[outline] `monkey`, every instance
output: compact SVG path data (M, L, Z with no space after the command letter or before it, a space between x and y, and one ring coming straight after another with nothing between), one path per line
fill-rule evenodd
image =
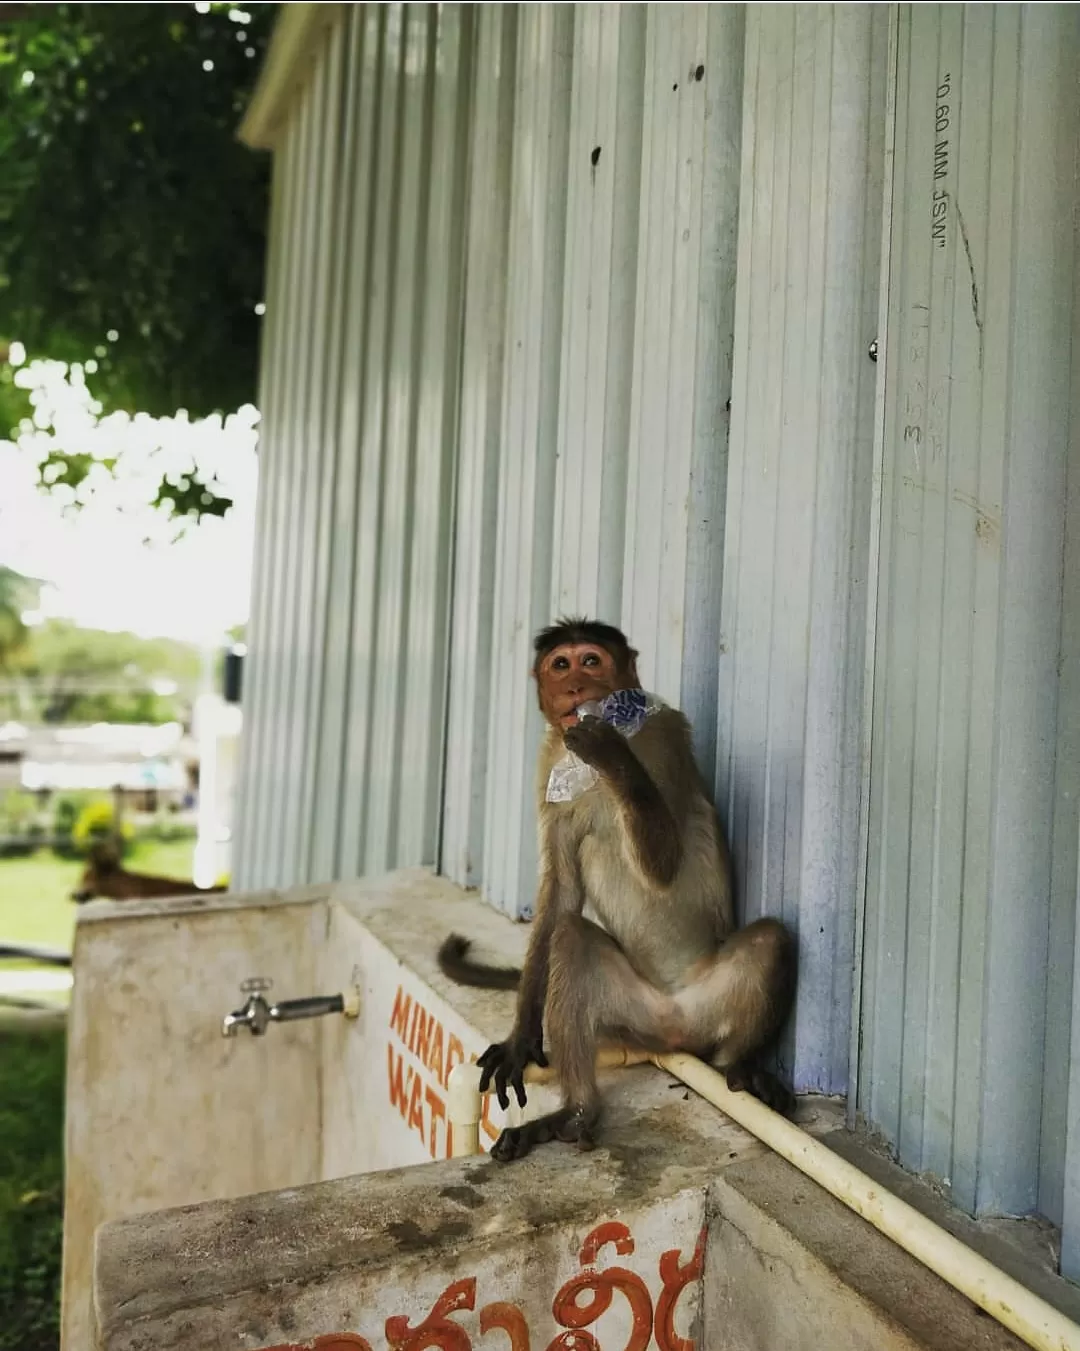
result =
M78 888L71 895L71 900L80 904L98 897L116 900L134 900L156 897L224 893L226 887L196 888L194 881L174 879L161 876L130 872L122 867L120 851L115 840L97 840L90 846L86 865Z
M443 973L461 985L518 989L516 1018L508 1039L490 1046L479 1059L482 1093L492 1084L505 1111L510 1087L523 1108L527 1102L522 1073L531 1062L546 1068L549 1051L564 1095L559 1110L502 1132L490 1152L497 1161L509 1162L552 1140L594 1148L602 1107L594 1066L601 1041L659 1052L686 1050L709 1060L725 1073L729 1088L746 1090L789 1115L795 1099L757 1060L781 1032L794 999L796 960L795 936L778 920L764 917L735 932L731 864L724 832L694 756L689 721L679 710L661 704L629 738L598 716L578 716L581 705L621 690L641 690L636 651L617 627L586 618L563 618L535 635L533 673L546 729L537 764L540 872L534 919L523 969L495 968L471 960L468 940L451 933L437 954ZM548 801L548 775L568 751L593 770L597 782L571 801Z

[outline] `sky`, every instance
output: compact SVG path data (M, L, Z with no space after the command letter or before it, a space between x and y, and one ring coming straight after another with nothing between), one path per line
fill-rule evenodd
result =
M33 390L36 427L26 427L17 444L0 437L0 564L49 583L42 594L42 616L70 619L83 626L218 645L230 627L246 620L249 605L256 477L257 410L248 406L227 417L192 421L184 414L165 419L115 414L99 419L81 368L37 361L19 370L17 380ZM217 472L221 493L235 500L228 515L188 527L178 540L178 525L149 505L164 473L183 473L195 463L203 473ZM74 510L72 489L58 488L46 494L37 486L37 464L52 448L89 453L97 459L119 458L114 477L103 466L91 472L83 507Z

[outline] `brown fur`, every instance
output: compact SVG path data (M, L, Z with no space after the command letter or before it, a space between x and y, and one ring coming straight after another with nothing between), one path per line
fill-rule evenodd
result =
M534 1144L555 1138L591 1147L600 1109L594 1062L600 1041L615 1041L660 1051L683 1049L709 1057L729 1074L729 1083L790 1111L792 1096L755 1063L757 1055L777 1037L791 1007L796 977L793 935L778 921L764 918L734 934L730 859L723 833L693 756L689 722L674 708L657 711L630 740L595 719L574 722L573 703L637 685L636 655L618 631L576 620L543 631L537 640L537 692L549 726L539 757L537 783L541 869L536 915L518 988L517 1018L510 1037L481 1056L482 1089L492 1082L504 1108L509 1085L524 1106L523 1070L531 1060L544 1065L544 1030L565 1097L561 1112L503 1132L491 1153L502 1160L522 1157ZM600 782L570 803L546 802L549 771L569 748L594 768ZM477 964L467 958L468 942L452 937L439 953L444 972L463 983L505 988L519 973ZM607 662L594 651L598 643L609 656Z
M78 887L70 898L79 904L98 897L115 900L132 900L158 897L222 893L226 887L197 888L191 880L130 872L122 867L118 850L113 842L98 842L89 847L87 863Z
M472 945L468 939L456 934L450 934L440 947L438 954L438 965L448 977L458 983L479 988L513 990L518 989L522 973L520 969L513 968L491 967L476 963L467 957Z

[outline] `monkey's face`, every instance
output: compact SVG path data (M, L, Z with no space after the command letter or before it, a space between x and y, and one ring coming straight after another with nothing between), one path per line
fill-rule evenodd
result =
M544 656L536 671L540 708L549 725L564 730L577 722L577 709L588 701L602 699L617 689L637 688L639 684L634 658L615 654L599 643L567 643L554 648Z

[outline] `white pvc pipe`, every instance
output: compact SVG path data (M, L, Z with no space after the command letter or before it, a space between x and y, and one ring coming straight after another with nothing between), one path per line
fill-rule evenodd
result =
M451 1072L448 1079L447 1116L451 1132L451 1157L463 1157L482 1153L479 1138L479 1125L483 1109L479 1086L481 1072L475 1063L459 1063ZM651 1062L653 1058L649 1053L625 1048L604 1048L598 1054L596 1063L598 1071ZM531 1064L524 1070L523 1079L526 1084L547 1084L555 1079L555 1070ZM489 1094L495 1090L488 1088Z
M465 1157L482 1153L479 1141L479 1130L482 1113L482 1097L479 1090L481 1072L474 1063L459 1063L451 1070L447 1083L447 1116L450 1135L450 1152L452 1157Z
M692 1055L678 1053L650 1056L642 1052L615 1050L600 1053L598 1069L651 1061L689 1087L829 1192L1037 1351L1080 1351L1080 1327L1056 1309L817 1140L745 1092L731 1092L723 1075ZM450 1076L448 1109L454 1156L480 1153L479 1122L482 1112L478 1068L474 1064L457 1066ZM526 1083L549 1082L554 1072L532 1066L524 1073Z

